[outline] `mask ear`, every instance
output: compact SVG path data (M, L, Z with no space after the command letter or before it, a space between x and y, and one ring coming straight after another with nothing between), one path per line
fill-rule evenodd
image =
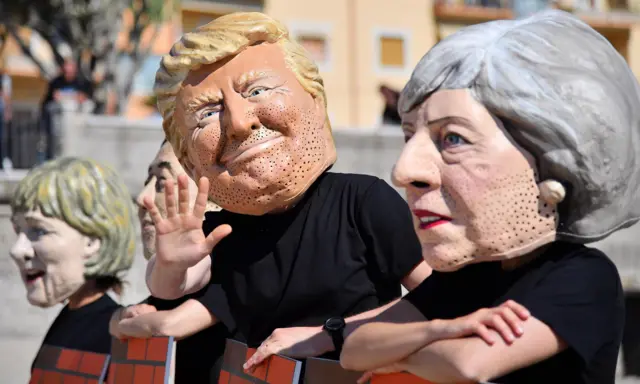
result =
M93 258L99 253L101 245L101 240L97 238L87 237L85 237L84 257L87 259Z
M551 206L556 206L563 201L566 195L566 191L563 185L557 181L553 180L546 180L538 184L540 192L541 199Z

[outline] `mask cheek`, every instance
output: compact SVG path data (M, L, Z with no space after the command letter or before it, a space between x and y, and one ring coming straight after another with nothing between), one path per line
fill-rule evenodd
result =
M533 172L525 172L519 175L513 175L502 181L498 189L492 192L492 198L487 198L485 203L479 206L480 218L475 224L478 249L475 257L481 260L490 259L509 259L524 255L554 240L558 215L555 206L548 203L543 200Z
M67 299L82 287L86 281L84 275L84 264L80 263L68 263L62 268L50 269L43 280L48 305L54 305Z

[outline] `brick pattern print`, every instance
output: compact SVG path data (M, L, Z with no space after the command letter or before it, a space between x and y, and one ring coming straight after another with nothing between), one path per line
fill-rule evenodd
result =
M222 369L220 375L218 383L221 384L298 384L301 372L302 362L284 356L276 355L272 356L268 359L251 373L245 372L241 365L255 353L256 349L247 347L246 344L233 340L227 339Z
M173 342L173 337L154 337L146 339L141 339L135 338L123 340L112 338L111 359L107 384L168 384L169 381Z
M305 367L304 384L354 384L363 374L363 372L345 370L340 365L338 361L318 358L308 358ZM404 372L389 374L375 375L368 381L364 384L432 384L431 382L409 373Z
M110 358L109 355L57 347L47 345L43 345L38 353L30 380L28 384L102 384L105 379Z

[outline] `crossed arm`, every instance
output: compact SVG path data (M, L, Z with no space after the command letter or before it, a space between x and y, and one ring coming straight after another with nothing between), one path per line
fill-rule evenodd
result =
M414 319L404 324L390 324L379 319L361 326L349 335L345 341L341 356L341 365L347 369L373 371L391 366L398 370L405 370L431 381L441 383L458 382L483 382L546 359L566 349L567 345L545 324L532 316L522 323L522 334L511 343L507 342L501 334L491 329L487 330L494 341L491 345L485 341L486 337L476 335L447 339L442 339L442 320L426 320L412 304L402 301L387 310L393 312L406 312Z

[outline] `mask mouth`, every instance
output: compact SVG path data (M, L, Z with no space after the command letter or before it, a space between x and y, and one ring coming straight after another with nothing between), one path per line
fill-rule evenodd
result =
M25 279L28 284L30 284L43 277L46 273L45 271L34 269L30 269L25 272Z
M453 220L452 218L447 216L438 214L430 211L424 210L413 210L414 215L418 218L420 223L419 225L420 229L429 229L439 225L447 223Z

